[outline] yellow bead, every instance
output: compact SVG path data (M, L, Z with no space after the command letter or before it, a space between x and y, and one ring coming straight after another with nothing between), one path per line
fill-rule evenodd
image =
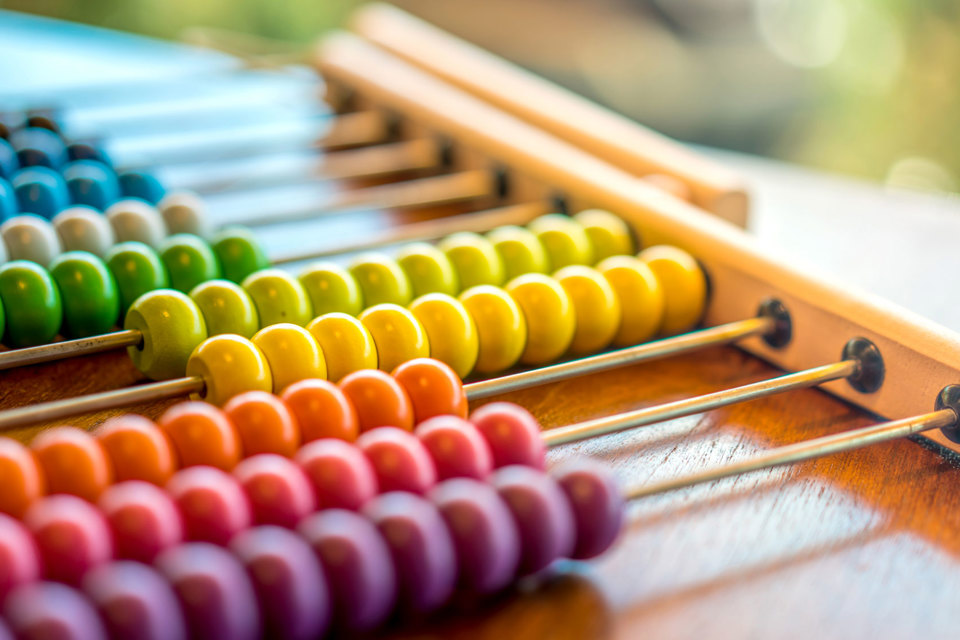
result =
M569 265L593 265L593 250L589 239L584 228L570 217L560 214L547 214L537 218L528 225L528 229L537 237L544 247L547 254L551 270L555 271Z
M416 358L429 357L430 353L429 343L425 331L413 314L405 308L391 304L381 304L367 309L358 317L373 338L378 356L378 365L381 370L391 372L400 364Z
M562 286L553 278L540 274L524 274L510 281L505 288L522 309L527 325L527 342L520 361L526 364L537 365L558 359L569 347L573 339L576 327L576 317L570 298Z
M459 232L446 237L438 244L438 248L446 254L456 270L461 291L482 284L500 286L505 280L504 266L500 257L493 245L488 239L478 234L470 232Z
M509 368L518 361L524 350L527 338L527 329L524 316L519 306L507 292L500 288L488 285L480 285L467 290L459 298L466 309L473 319L477 329L479 348L476 370L483 373L499 372Z
M335 263L329 262L321 262L310 265L297 277L309 296L314 316L318 316L334 312L346 313L354 316L360 313L364 307L361 290L355 279L346 269Z
M607 211L598 209L589 209L574 215L573 219L583 227L590 241L593 251L593 262L597 263L611 256L632 254L634 250L634 241L630 228L623 219Z
M642 261L632 256L612 256L599 263L595 268L605 277L612 287L620 304L621 314L620 327L614 339L614 344L621 347L635 345L652 338L657 335L663 320L665 305L664 292L654 272Z
M411 284L414 298L431 293L443 293L449 295L456 295L460 290L457 274L452 263L445 253L433 245L427 243L417 242L406 246L397 253L397 261L407 276Z
M619 328L621 316L620 305L615 293L609 282L597 270L580 265L572 265L559 270L554 276L567 292L573 304L576 316L576 329L570 350L572 354L579 355L598 352L607 346L614 338Z
M460 301L448 295L435 293L419 297L412 302L409 308L426 332L430 348L430 356L447 364L463 379L472 372L479 354L479 346L476 326L472 318Z
M273 377L273 393L281 393L288 385L301 380L311 378L325 379L327 374L325 358L317 341L305 328L289 323L279 323L262 329L253 336L252 341L266 357Z
M312 307L308 296L302 284L290 274L278 269L265 269L253 273L243 280L242 287L250 296L256 306L261 327L284 322L305 326L313 317Z
M343 313L330 313L316 318L306 328L318 342L325 357L329 381L337 382L348 374L361 369L377 369L378 360L376 346L370 333L357 318Z
M676 334L693 328L702 318L707 302L707 283L705 275L696 260L688 253L676 247L665 245L659 245L645 249L637 257L646 263L655 274L664 293L665 303L665 311L660 333L664 335Z
M386 255L375 253L370 253L359 257L350 265L349 272L356 280L362 292L364 303L367 307L385 303L404 305L408 304L412 298L411 286L406 275L396 261Z
M534 234L524 227L509 225L496 228L486 234L488 239L493 245L499 255L504 266L506 279L511 280L517 276L527 273L548 273L550 266L546 252L542 244Z
M189 358L186 369L186 375L201 377L205 383L205 391L201 394L193 394L194 399L202 399L219 406L223 405L236 395L248 391L258 390L268 392L272 391L273 385L271 371L265 356L251 341L236 335L224 334L207 339L196 348Z
M198 284L189 294L203 313L209 336L229 333L236 334L249 339L260 327L258 314L252 299L240 286L228 280L216 279Z

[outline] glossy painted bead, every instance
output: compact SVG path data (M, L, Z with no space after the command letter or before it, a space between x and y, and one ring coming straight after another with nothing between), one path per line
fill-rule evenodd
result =
M260 326L257 311L250 296L238 285L228 280L215 279L200 283L190 291L189 295L199 308L205 320L207 331L210 336L231 333L250 339L257 332Z
M611 546L619 534L625 518L625 502L621 492L610 472L596 460L583 458L564 463L553 470L551 474L565 494L571 506L576 528L576 542L571 557L575 559L587 559L598 556Z
M46 219L34 214L27 214L13 217L0 225L0 230L9 260L28 260L45 267L57 256L61 253L62 249L59 239L54 228Z
M599 263L596 268L606 279L613 289L619 302L621 317L621 323L614 340L614 345L624 347L638 344L656 336L662 323L665 309L665 296L659 280L651 269L642 261L632 256L613 256Z
M634 253L634 245L633 236L629 227L623 219L607 211L599 209L588 209L575 214L572 218L585 230L593 251L593 264L612 256L627 255Z
M266 524L292 528L305 516L316 509L316 501L311 483L304 472L295 462L284 456L268 453L262 453L247 458L239 463L232 473L243 489L250 503L254 524L266 525Z
M117 202L106 209L105 214L113 229L114 234L118 242L126 242L130 241L141 242L153 248L159 247L167 235L166 229L159 213L154 207L139 199L125 199Z
M471 414L470 420L478 429L490 448L496 468L516 464L524 465L542 470L546 465L546 450L543 442L539 423L527 410L513 403L501 402L493 402L482 407Z
M317 507L321 509L335 508L357 510L378 494L379 490L375 470L365 454L357 447L347 442L330 438L326 438L308 443L301 447L294 459L296 463L303 471L313 487Z
M554 277L567 293L572 303L576 317L576 328L569 352L576 355L600 352L614 340L621 323L621 310L619 301L611 285L602 274L592 268L579 265L571 265L555 273Z
M119 296L114 278L105 263L93 254L82 251L72 251L60 255L51 262L48 268L59 289L62 301L63 319L62 332L66 338L82 338L106 333L116 326L119 316Z
M223 275L226 279L239 284L252 274L258 271L268 268L270 264L263 249L253 233L249 228L238 226L228 226L215 233L211 240L211 245L220 263Z
M99 162L92 160L79 160L68 163L63 169L63 175L73 204L89 206L101 211L106 209L120 198L119 182L113 170Z
M95 506L77 496L61 494L48 496L34 503L27 511L24 517L24 524L33 536L39 550L46 578L77 586L88 570L113 559L113 547L110 529L104 517Z
M419 358L402 363L391 374L405 390L412 404L414 415L414 425L435 416L450 415L466 418L468 409L467 399L461 380L449 366L438 360L431 358Z
M240 437L244 454L249 456L261 453L273 453L289 457L295 453L300 443L300 433L295 419L284 403L276 396L271 393L263 391L249 391L232 397L223 407L224 412L233 425Z
M356 280L346 269L335 263L329 262L319 262L311 265L302 271L298 277L311 301L314 314L319 316L335 312L343 313L354 316L358 315L364 308L362 293Z
M204 238L210 235L212 230L208 217L205 204L202 199L195 194L188 192L176 192L165 195L157 205L169 233L173 234L188 233Z
M7 140L0 136L0 178L7 181L11 180L20 167L19 159L17 157L16 152Z
M325 379L327 375L326 360L316 339L303 327L288 323L280 323L265 327L252 337L252 341L262 352L268 361L273 377L273 391L278 394L291 384L306 379Z
M381 492L396 491L406 491L423 495L435 485L437 480L436 469L428 451L418 438L406 431L393 427L380 427L362 434L357 441L357 447L366 455L372 466L377 477L377 482Z
M137 369L152 380L164 380L183 376L192 353L208 337L204 318L196 304L186 294L170 289L160 289L145 293L135 300L125 315L124 329L141 331L142 343L128 348L127 352Z
M448 364L461 379L471 373L479 356L479 343L476 326L472 317L461 302L457 299L444 294L428 294L414 300L408 307L410 311L425 331L430 348L430 357Z
M22 167L43 167L58 170L69 161L65 145L59 135L45 128L29 126L11 134L10 143L17 152L19 162Z
M70 205L69 191L61 175L57 172L46 167L36 166L22 169L13 176L11 183L15 191L20 213L32 213L47 219L51 219L58 213Z
M413 428L414 415L411 402L404 389L392 376L382 371L370 369L356 371L346 376L340 381L339 386L356 410L360 432L365 432L379 427L390 426L409 431Z
M14 188L10 182L2 176L2 169L0 169L0 222L5 221L19 214L19 205ZM0 144L5 142L0 138Z
M505 270L503 261L491 242L486 238L473 232L458 232L447 237L438 243L438 248L446 254L455 269L461 291L479 285L502 285L505 279Z
M62 113L60 109L52 107L29 108L25 113L26 117L25 124L28 127L33 127L45 129L56 134L62 138Z
M91 140L73 142L67 145L67 152L70 160L94 160L103 164L109 167L113 167L113 162L102 146L97 141Z
M527 341L520 361L526 364L537 365L554 361L564 354L572 343L576 328L576 317L572 302L565 290L558 281L543 274L530 273L519 276L508 283L505 289L520 307L523 312L527 328Z
M120 188L124 197L131 198L138 198L152 205L156 205L161 201L165 194L165 189L156 177L151 174L140 171L127 171L119 175L119 180Z
M62 305L59 291L49 273L34 262L24 261L13 261L0 266L0 291L5 317L6 331L3 340L6 345L13 347L25 347L50 343L58 333L62 322Z
M439 480L461 477L485 480L493 468L493 460L489 445L474 425L460 417L447 415L433 417L419 424L414 433L428 451L434 463Z
M377 350L379 368L384 371L391 371L399 365L411 359L427 357L430 355L430 347L425 331L413 314L405 308L394 304L385 303L369 307L358 317L372 337Z
M161 486L166 483L178 467L178 460L172 444L165 432L152 421L140 415L130 414L108 419L92 432L109 459L114 472L114 481L140 480Z
M11 591L21 585L30 583L40 579L42 571L40 553L28 529L15 518L5 514L0 514L0 602L2 602Z
M376 347L370 333L359 320L352 316L341 313L330 313L316 318L306 326L308 330L319 343L327 364L327 378L336 383L352 372L365 369L376 369L378 363Z
M172 497L161 487L138 480L131 480L112 485L101 495L97 505L109 525L113 538L117 557L151 564L158 554L181 543L185 534L182 518Z
M403 305L408 304L412 298L412 291L410 283L406 275L397 262L385 255L377 253L369 253L356 258L349 266L349 272L355 279L362 293L364 304L368 307L379 304L388 303Z
M219 263L210 246L198 236L187 234L176 234L165 239L158 248L158 253L167 271L171 287L187 294L200 283L215 279L221 276Z
M176 596L171 586L154 568L138 562L117 561L92 569L82 583L84 592L97 609L112 640L187 640L186 624Z
M280 394L280 398L293 415L299 427L301 438L304 443L323 438L334 438L351 442L355 440L359 433L358 419L352 404L340 388L327 380L313 378L299 381L290 385Z
M458 277L453 265L447 255L435 246L428 243L419 242L407 245L399 250L396 257L397 262L407 276L412 288L412 294L414 298L430 293L442 293L453 296L457 295L460 290Z
M48 493L68 493L90 501L95 501L106 487L113 483L113 470L104 450L99 442L86 431L72 427L55 427L41 432L32 441L31 448L44 474Z
M60 241L60 245L64 251L87 251L99 257L104 258L115 243L112 226L102 214L89 207L83 206L74 206L59 213L53 218L52 223Z
M158 420L158 424L170 439L177 453L181 466L207 465L226 470L232 470L241 458L242 452L240 438L234 426L222 410L207 403L194 401L178 403L167 410Z
M205 388L200 394L194 394L193 399L201 399L221 407L235 396L248 391L273 391L273 381L269 365L263 353L250 341L236 335L224 334L209 338L196 347L188 360L185 373L187 377L196 376L204 380Z
M594 256L590 240L583 226L568 216L555 213L541 216L529 223L527 227L537 238L544 247L547 254L551 270L555 271L569 265L588 265L593 264Z
M479 347L479 353L475 369L482 373L500 372L516 364L525 349L527 338L527 328L525 318L519 306L507 292L502 289L487 285L482 285L466 290L459 299L473 319L477 330Z
M21 586L13 591L3 604L4 617L16 638L35 640L48 637L51 629L56 630L58 640L104 640L108 638L107 632L94 607L82 593L72 587L55 582L37 582Z
M0 475L3 479L4 488L0 495L0 512L19 518L33 502L46 493L46 481L39 464L32 451L18 441L11 438L0 437Z
M485 235L500 256L505 270L505 280L509 281L520 275L528 273L548 273L550 266L549 261L543 245L531 231L523 227L512 225L505 225L492 230Z
M646 263L654 273L659 281L664 294L665 302L664 314L660 332L664 335L676 334L693 328L703 316L707 302L707 284L706 277L695 258L681 249L666 245L660 245L647 248L639 254L638 258Z
M192 541L204 541L225 546L235 534L250 527L254 521L250 504L240 484L233 476L217 468L206 466L196 466L183 469L176 473L164 488L177 506L183 518L185 538Z
M139 242L121 242L109 249L104 256L104 260L114 277L120 298L121 313L126 314L126 312L140 296L151 291L168 288L169 282L165 267L156 252L148 246Z
M256 306L262 327L282 322L286 322L305 327L314 317L309 298L300 282L287 273L278 269L265 269L253 273L243 280L242 286L250 296Z

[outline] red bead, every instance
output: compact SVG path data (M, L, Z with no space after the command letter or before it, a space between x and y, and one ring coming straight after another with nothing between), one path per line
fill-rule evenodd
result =
M232 470L242 456L240 439L234 426L222 410L205 402L191 401L179 403L166 411L158 422L173 443L182 466L205 465L216 467L225 470Z
M94 434L106 453L112 464L116 482L131 480L141 480L161 486L166 483L177 469L179 464L169 438L153 421L138 415L125 415L109 419L96 429Z
M180 470L165 487L182 513L187 540L206 541L222 545L227 544L234 534L252 525L251 508L243 489L233 476L213 467L199 466Z
M580 459L567 462L554 469L552 474L570 502L576 528L576 541L571 558L588 559L601 554L612 545L619 533L625 518L625 504L623 496L612 474L596 460Z
M484 481L493 469L493 461L489 446L475 426L464 419L454 416L436 416L420 424L414 432L429 452L434 463L440 480L458 477L466 477Z
M535 418L525 409L515 404L504 402L495 402L484 406L477 410L470 416L470 420L478 429L492 451L495 468L513 464L519 464L543 470L546 466L546 449L542 439L540 427Z
M184 530L181 515L169 494L161 488L143 481L132 480L116 484L105 491L98 502L98 506L108 522L113 533L117 557L151 563L159 552L183 542Z
M415 425L432 417L442 415L453 415L466 419L468 410L467 398L460 379L451 367L441 361L429 358L418 358L399 365L391 374L398 381L407 393L413 406Z
M97 508L81 498L70 495L54 495L42 499L29 508L24 518L24 523L33 535L39 549L47 578L75 585L79 584L87 570L113 559L112 536L106 520Z
M112 468L100 443L86 431L72 427L56 427L42 432L34 439L31 446L44 473L48 493L66 493L78 496L90 501L96 501L102 491L113 482Z
M273 453L289 457L295 453L300 443L300 431L295 419L283 401L274 395L264 391L249 391L233 397L223 408L227 416L232 422L241 440L244 456L251 456L262 453Z
M292 528L306 515L314 510L316 502L310 481L298 465L289 459L275 454L260 454L243 460L235 469L233 474L245 492L252 508L253 519L256 524L271 524Z
M303 446L295 457L295 461L305 473L313 487L317 501L317 506L322 509L335 508L357 510L379 493L376 475L372 465L365 455L356 445L339 440L328 438L309 443Z
M359 430L363 432L379 427L389 426L411 431L414 424L413 410L410 399L401 385L390 374L374 369L366 369L351 373L340 381L339 385L354 407L358 417Z
M40 579L41 575L41 566L39 551L27 528L17 520L4 514L0 514L0 602L2 602L9 592L19 586Z
M382 427L365 433L357 440L357 446L364 452L374 469L381 492L404 491L420 494L424 494L435 485L437 478L436 469L426 448L415 436L401 429L390 427Z
M45 480L40 467L32 451L19 442L10 438L0 437L0 476L3 480L3 489L0 493L0 512L20 518L29 506L45 493Z
M352 442L356 440L359 433L357 414L352 404L338 386L328 381L319 379L305 379L288 386L280 396L299 424L302 442L306 443L323 438L336 438Z

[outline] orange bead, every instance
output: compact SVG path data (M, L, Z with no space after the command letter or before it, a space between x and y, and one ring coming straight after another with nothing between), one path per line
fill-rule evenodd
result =
M285 404L273 394L262 391L250 391L235 396L224 407L224 411L235 427L242 443L245 457L263 453L272 453L288 457L294 456L300 443L300 431L295 419Z
M72 427L56 427L42 432L33 440L31 447L45 476L49 494L60 493L72 494L92 502L97 500L99 496L113 481L113 470L104 449L97 440L86 431Z
M378 427L391 426L410 431L413 427L413 408L409 397L401 385L390 374L374 369L367 369L351 373L339 382L339 386L353 405L357 414L360 432L364 432Z
M154 422L142 416L130 414L109 419L94 431L94 435L105 451L112 464L116 481L141 480L157 485L164 485L178 468L178 461L169 438Z
M429 358L420 358L404 362L392 372L392 376L401 384L411 401L414 413L415 424L419 424L429 418L440 415L454 415L465 419L468 411L467 398L460 379L451 367L441 361Z
M316 379L306 379L292 384L286 388L280 397L294 416L300 428L301 439L304 443L323 438L335 438L351 442L356 440L359 433L358 418L353 405L338 386L326 380Z
M223 411L208 403L197 401L190 401L177 404L166 411L160 419L158 423L172 441L182 466L207 465L226 470L232 470L240 460L242 453L241 442L235 427Z
M3 483L3 488L0 492L0 512L20 518L32 502L43 496L45 492L45 480L34 453L18 441L3 437L0 441L0 477Z

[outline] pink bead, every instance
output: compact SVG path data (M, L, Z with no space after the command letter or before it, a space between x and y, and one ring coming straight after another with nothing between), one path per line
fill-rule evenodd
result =
M625 501L614 477L603 465L593 459L580 459L566 462L553 470L552 474L570 503L576 527L576 541L571 558L588 559L599 555L608 549L616 539L622 527L625 517Z
M543 470L546 465L546 450L542 439L540 427L535 418L525 409L515 404L503 402L495 402L484 406L477 410L470 416L470 420L478 429L490 448L496 468L512 464L520 464Z
M9 592L20 585L32 582L40 578L41 572L39 551L29 531L17 520L5 514L0 514L0 603Z
M102 565L88 572L83 583L84 593L97 608L112 640L186 640L186 626L177 597L169 583L154 569L148 565L128 560L121 560Z
M294 459L307 476L313 487L317 502L317 507L321 509L338 508L357 510L378 494L378 486L375 472L370 462L361 450L354 444L332 438L326 438L311 442L301 447Z
M433 417L420 424L414 432L429 452L434 463L440 480L462 477L484 480L491 473L493 465L492 455L489 447L477 428L471 423L459 417L447 415Z
M106 640L108 635L92 603L79 591L66 585L53 582L36 582L19 587L11 592L3 605L4 616L15 637L21 640Z
M183 541L184 535L183 521L175 503L167 492L153 484L144 481L132 480L114 485L102 493L97 505L108 521L113 533L117 557L151 563L158 553Z
M252 515L250 505L242 488L233 476L217 468L204 466L197 466L181 470L175 474L167 484L166 489L182 513L187 540L206 541L225 546L234 534L252 525Z
M272 524L292 528L306 515L314 510L316 502L310 482L299 466L288 458L275 454L259 454L243 460L234 470L233 474L245 492L252 508L254 523L259 524Z
M423 495L436 484L437 475L432 459L423 444L410 432L394 427L379 427L363 433L357 441L357 446L364 452L374 469L381 492L405 491Z
M66 494L59 494L44 498L34 503L24 516L24 523L33 535L42 556L46 576L50 579L77 585L89 569L113 559L113 548L111 532L106 520L95 506L81 498Z

